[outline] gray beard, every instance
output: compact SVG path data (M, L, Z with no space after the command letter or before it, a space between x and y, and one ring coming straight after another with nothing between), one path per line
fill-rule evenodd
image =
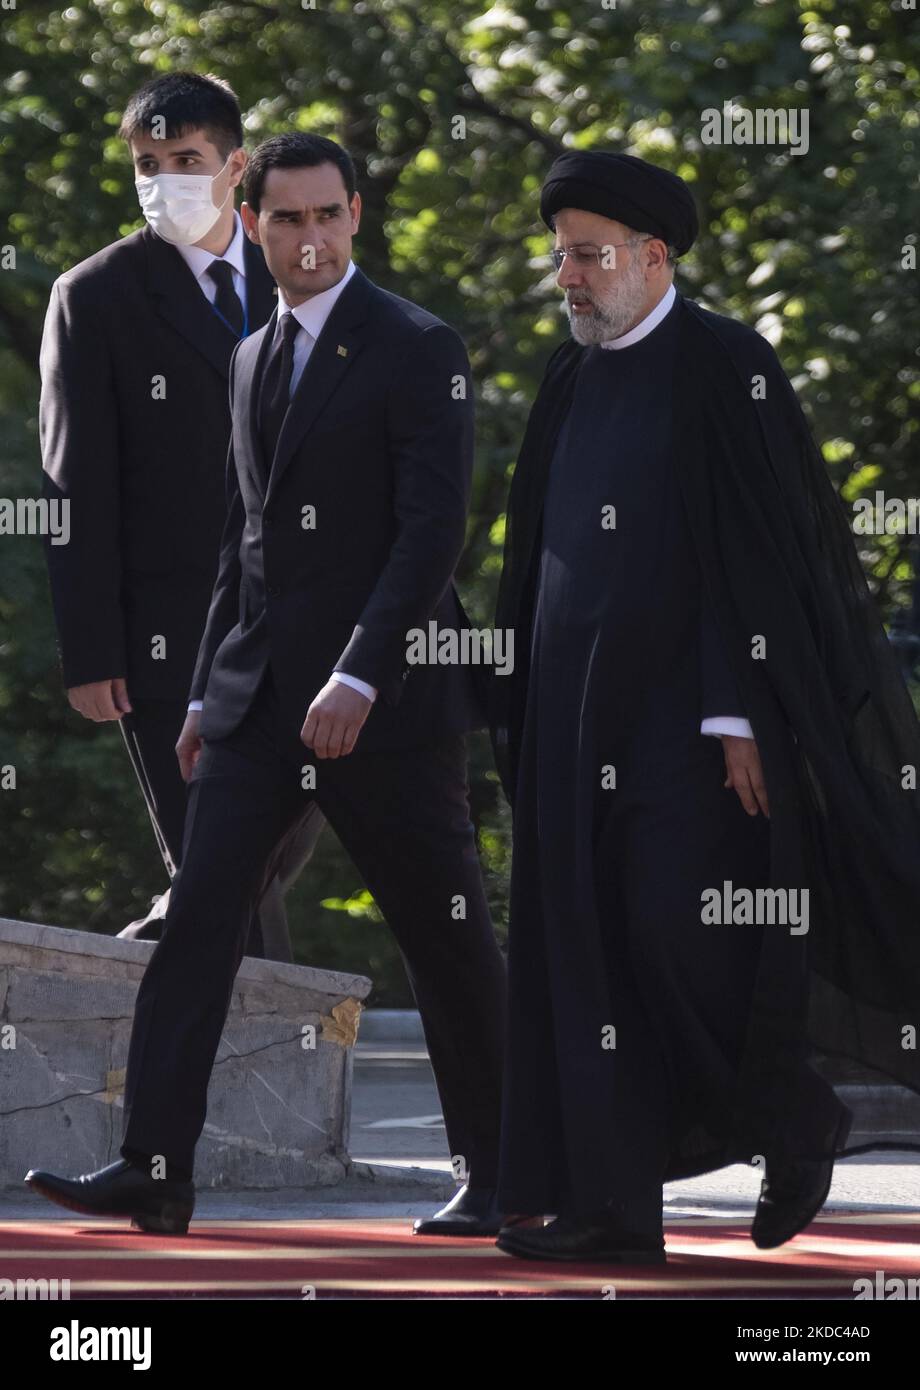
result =
M566 296L565 305L573 338L579 345L590 346L614 339L624 334L640 315L645 295L645 280L637 266L630 266L619 285L611 292L604 296L595 293L592 297L592 310L586 314L575 315Z

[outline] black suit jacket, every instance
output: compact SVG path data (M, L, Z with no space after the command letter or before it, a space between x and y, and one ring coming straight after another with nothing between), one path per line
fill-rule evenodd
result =
M329 315L294 393L272 461L263 458L258 426L258 391L277 321L238 345L231 368L233 428L228 460L228 514L215 590L189 697L204 700L200 733L207 738L222 738L239 724L270 661L286 725L296 738L313 699L337 668L379 689L354 751L424 744L449 733L482 727L485 721L478 688L482 667L409 664L406 633L434 619L439 629L470 627L451 578L464 544L473 459L473 406L468 357L458 333L425 310L377 287L357 268Z
M54 284L46 317L40 359L42 385L39 421L46 497L70 501L70 544L45 547L65 686L124 676L132 697L183 698L187 693L215 579L225 511L225 464L230 427L227 393L230 361L238 339L214 312L178 250L145 227L67 270ZM274 285L260 249L245 240L249 329L262 327L275 307Z

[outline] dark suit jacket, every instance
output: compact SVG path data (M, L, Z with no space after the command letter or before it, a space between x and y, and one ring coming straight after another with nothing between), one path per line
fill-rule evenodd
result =
M205 699L200 730L205 738L222 738L241 722L269 660L286 724L296 738L312 700L336 668L376 686L378 693L355 750L418 745L484 725L476 671L467 666L410 665L407 659L407 632L435 620L439 629L469 627L451 577L463 547L473 461L473 407L468 358L458 333L423 309L379 288L357 269L329 315L293 395L271 466L262 456L257 414L258 390L277 320L239 345L231 369L233 428L228 460L228 519L222 543L220 569L189 698ZM315 527L304 526L305 508L315 508ZM457 400L456 382L465 383L465 396Z
M40 433L46 497L70 500L71 541L46 550L65 686L123 676L133 697L183 698L187 693L215 579L225 511L225 464L230 428L227 394L229 366L237 338L213 311L179 251L145 227L74 266L54 283L46 317L41 353ZM249 328L264 326L275 305L274 285L259 248L245 241ZM153 642L165 637L165 658L155 659Z

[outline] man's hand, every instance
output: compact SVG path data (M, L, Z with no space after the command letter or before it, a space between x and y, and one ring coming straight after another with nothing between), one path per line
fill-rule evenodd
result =
M330 680L311 703L300 735L301 741L321 758L345 756L353 750L359 733L370 711L373 702L358 691L341 682Z
M754 739L724 734L720 736L724 752L727 776L724 787L735 789L746 811L751 815L756 815L759 809L769 818L768 800L759 753Z
M100 722L120 719L124 714L132 711L124 678L113 678L68 688L67 695L71 707L85 717L96 722Z
M175 748L179 763L181 775L184 781L188 782L202 748L202 740L199 734L199 730L201 711L193 710L188 712Z

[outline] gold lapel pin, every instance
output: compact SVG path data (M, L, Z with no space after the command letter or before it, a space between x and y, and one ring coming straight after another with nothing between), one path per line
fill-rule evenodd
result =
M337 354L343 357L347 356L347 348L341 344L337 346Z

